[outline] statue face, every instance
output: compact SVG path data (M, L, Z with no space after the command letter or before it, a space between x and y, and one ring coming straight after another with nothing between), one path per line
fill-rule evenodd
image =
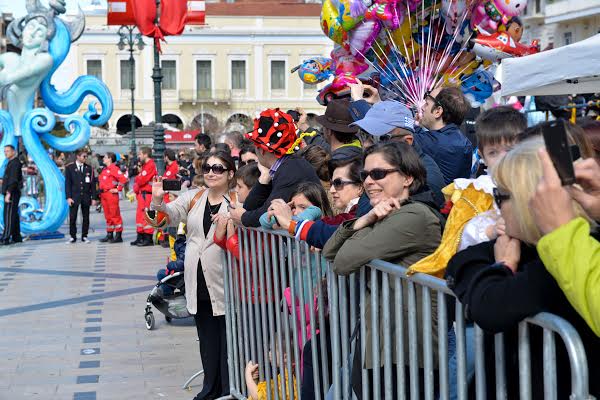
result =
M28 22L23 30L22 39L24 49L25 48L36 48L41 46L47 39L47 27L37 19L33 19Z

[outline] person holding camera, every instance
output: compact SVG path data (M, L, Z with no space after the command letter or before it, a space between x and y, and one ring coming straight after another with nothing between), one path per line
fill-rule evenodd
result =
M119 204L119 192L123 190L124 185L127 183L127 179L116 163L116 153L108 152L104 155L103 162L105 167L101 172L98 178L99 182L99 186L100 200L105 217L107 229L107 235L103 238L99 242L119 243L123 243L122 236L123 227Z

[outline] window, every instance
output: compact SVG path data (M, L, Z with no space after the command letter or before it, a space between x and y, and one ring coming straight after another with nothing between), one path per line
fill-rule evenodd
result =
M161 62L162 74L163 75L162 88L165 90L177 90L176 60L164 60Z
M102 80L102 64L101 60L87 60L87 75L93 76L101 80Z
M569 45L573 43L572 34L572 32L565 32L564 35L564 43L565 45Z
M135 83L135 59L131 65L129 60L120 60L121 84L121 90L127 90L131 89L131 78L133 72L133 80Z
M246 90L246 61L242 60L233 60L231 66L231 85L232 90Z
M285 91L286 87L285 61L277 60L272 60L271 63L271 90L274 91L280 90L281 91Z
M198 60L196 63L196 69L197 87L198 97L203 98L212 95L212 62L209 60Z

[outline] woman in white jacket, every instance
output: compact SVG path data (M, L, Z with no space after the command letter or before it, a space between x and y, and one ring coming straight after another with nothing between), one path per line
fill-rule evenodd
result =
M172 202L167 204L163 203L164 193L161 182L154 182L152 190L152 209L167 213L170 226L177 226L181 221L187 224L187 242L185 254L184 272L187 306L190 313L194 316L200 343L201 360L205 374L203 390L193 400L213 399L229 394L226 338L225 309L222 254L223 250L213 242L216 227L215 220L229 215L224 195L231 200L229 189L235 173L235 162L228 153L218 152L209 157L202 166L202 172L207 189L196 189L185 192Z

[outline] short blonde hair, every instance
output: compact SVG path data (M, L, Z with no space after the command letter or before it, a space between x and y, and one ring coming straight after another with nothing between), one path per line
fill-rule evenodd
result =
M521 240L529 244L536 244L543 236L535 222L530 207L529 202L535 191L543 172L541 162L537 151L545 146L542 138L536 137L521 142L510 151L506 155L492 170L492 177L500 190L510 192L512 208L519 225L520 230L523 236ZM582 217L592 222L580 206L573 200L573 207L577 216Z

